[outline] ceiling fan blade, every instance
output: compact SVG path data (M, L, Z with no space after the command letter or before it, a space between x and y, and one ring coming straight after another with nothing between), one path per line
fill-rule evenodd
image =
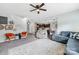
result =
M35 8L37 7L31 4L29 5L31 6Z
M41 7L45 5L43 2L39 7Z
M36 10L38 9L34 9L29 11L31 11L31 12Z
M45 9L40 9L40 10L44 11L48 11Z
M41 12L37 11L38 14Z

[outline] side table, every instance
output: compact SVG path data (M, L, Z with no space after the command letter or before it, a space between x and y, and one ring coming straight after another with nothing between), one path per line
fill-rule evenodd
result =
M15 34L15 36L16 38L14 39L21 39L21 37L20 33L19 33Z

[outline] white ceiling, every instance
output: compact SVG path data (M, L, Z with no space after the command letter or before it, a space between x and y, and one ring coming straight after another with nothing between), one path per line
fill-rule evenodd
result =
M0 15L7 15L5 16L10 15L17 15L23 17L27 17L33 20L37 20L38 19L39 20L48 18L58 15L68 12L69 12L79 9L79 4L75 3L68 3L70 4L66 3L46 3L45 6L42 7L48 10L45 12L46 11L41 11L40 14L37 14L36 11L32 12L28 11L34 8L28 5L30 4L24 3L0 3ZM37 4L39 4L38 2ZM34 5L35 5L35 4L34 3Z

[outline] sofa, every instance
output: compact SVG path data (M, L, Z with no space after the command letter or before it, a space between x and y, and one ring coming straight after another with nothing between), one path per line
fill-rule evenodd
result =
M65 54L70 55L79 55L79 40L75 39L69 39L66 47Z
M69 55L79 55L79 32L66 31L62 31L60 34L56 34L52 37L52 41L53 39L54 41L62 43L66 45L65 51L64 54Z

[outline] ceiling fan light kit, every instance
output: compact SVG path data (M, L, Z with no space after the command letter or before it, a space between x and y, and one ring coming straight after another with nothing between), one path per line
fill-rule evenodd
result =
M30 12L35 11L37 11L37 14L39 14L41 9L41 11L46 11L48 10L41 8L46 4L42 3L41 5L35 5L31 4L29 5L35 8L32 10L30 10Z

